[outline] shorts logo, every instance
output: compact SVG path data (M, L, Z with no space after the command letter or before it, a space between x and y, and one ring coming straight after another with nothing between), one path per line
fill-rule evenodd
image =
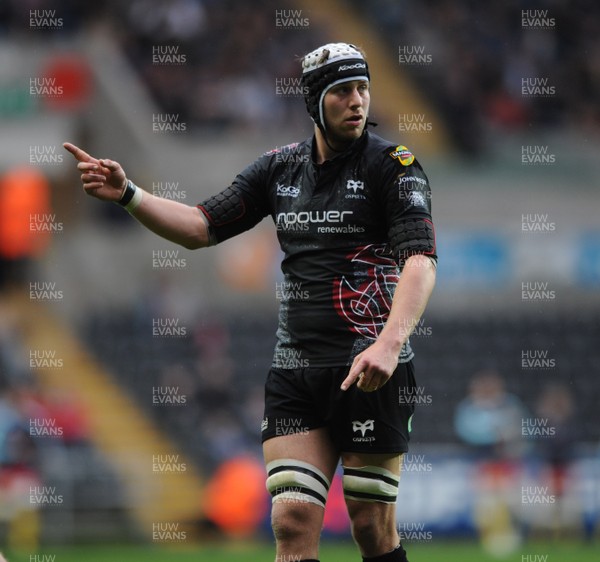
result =
M351 190L356 194L358 190L364 190L364 182L360 181L350 180L347 181L346 189Z
M352 423L353 432L357 432L360 431L363 438L365 435L367 430L374 431L374 420L366 420L365 422L361 422L355 419Z
M414 155L410 152L408 148L402 145L398 145L393 152L389 153L392 158L398 159L403 166L407 166L411 165L414 161Z
M285 186L281 184L277 183L276 190L277 196L286 197L293 197L295 198L299 196L300 192L300 188L293 186Z

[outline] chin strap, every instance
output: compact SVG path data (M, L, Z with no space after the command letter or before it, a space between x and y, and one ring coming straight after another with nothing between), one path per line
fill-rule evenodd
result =
M318 127L322 134L324 140L329 149L333 151L333 152L340 153L345 151L347 149L339 150L336 149L329 143L327 134L323 125L319 124Z

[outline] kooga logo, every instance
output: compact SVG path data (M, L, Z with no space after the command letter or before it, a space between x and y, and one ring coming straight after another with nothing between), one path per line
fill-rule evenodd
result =
M352 65L343 65L338 68L338 72L347 70L360 69L365 69L366 65L363 63L356 63Z

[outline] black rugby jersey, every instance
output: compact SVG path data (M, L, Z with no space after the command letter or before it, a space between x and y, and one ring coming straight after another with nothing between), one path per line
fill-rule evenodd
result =
M266 216L271 214L284 257L282 263L283 281L277 284L276 293L280 303L279 322L273 366L281 368L321 367L350 365L356 355L373 343L385 325L403 261L409 255L419 253L437 259L431 221L430 190L427 178L419 163L405 147L395 145L366 131L348 150L318 166L312 160L314 138L267 152L240 173L229 188L197 205L207 218L212 243L221 242L252 227ZM394 229L413 228L420 221L428 222L429 240L425 248L418 244L394 248L392 242ZM410 361L413 353L407 341L399 357L400 362Z

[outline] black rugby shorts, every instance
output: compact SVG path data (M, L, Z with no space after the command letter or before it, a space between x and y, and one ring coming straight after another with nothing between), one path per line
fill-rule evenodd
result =
M265 386L265 411L261 429L263 442L277 436L307 433L311 430L323 427L328 428L334 444L340 452L374 453L375 454L407 452L411 420L415 407L414 401L406 400L406 396L415 396L416 387L413 364L409 362L399 364L393 375L383 387L374 392L366 393L358 389L355 382L346 392L339 388L349 371L349 367L286 369L271 368Z

